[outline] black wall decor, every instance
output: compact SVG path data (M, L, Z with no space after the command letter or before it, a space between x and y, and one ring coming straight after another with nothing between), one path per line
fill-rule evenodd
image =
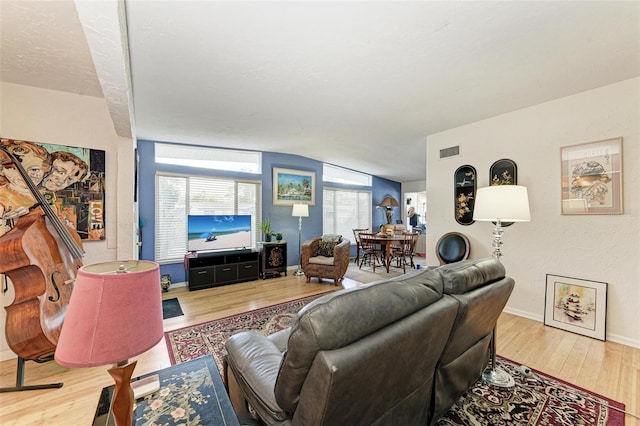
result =
M517 167L515 162L509 159L500 159L493 163L490 169L489 175L490 177L490 186L503 185L517 185ZM502 227L510 226L514 222L501 222Z
M501 159L494 162L490 168L490 186L501 185L517 185L517 167L514 161L507 159Z
M460 167L456 170L454 175L455 185L454 194L455 218L458 223L465 226L473 223L473 211L477 187L476 174L476 170L473 166L465 165Z

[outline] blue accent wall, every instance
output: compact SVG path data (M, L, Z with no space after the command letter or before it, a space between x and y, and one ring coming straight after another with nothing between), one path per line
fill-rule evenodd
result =
M322 162L297 155L267 152L262 152L262 176L250 174L155 163L154 141L142 141L138 142L139 163L138 168L139 212L142 238L141 259L154 260L155 230L155 176L157 171L191 175L238 177L256 180L262 178L262 217L271 219L271 232L281 232L287 243L287 265L293 266L298 264L298 218L292 216L292 206L273 206L272 167L311 171L316 173L315 206L309 206L309 217L302 219L301 241L322 235L322 211L323 199ZM388 195L393 196L401 205L394 210L393 222L402 217L401 183L373 176L372 189L372 229L376 230L381 223L386 223L385 209L375 207ZM161 274L171 274L171 282L182 282L187 280L183 262L160 265ZM332 183L330 187L355 188L363 188ZM346 236L353 242L353 235ZM352 247L352 255L355 255L355 247ZM359 172L368 173L365 169Z
M400 185L396 182L374 176L372 182L374 190L372 199L373 205L372 215L373 231L378 230L379 226L387 223L386 214L386 208L377 206L384 200L385 196L391 196L398 202L399 206L393 209L392 223L395 224L397 220L401 220L403 215L402 211L403 207L402 201L400 197Z

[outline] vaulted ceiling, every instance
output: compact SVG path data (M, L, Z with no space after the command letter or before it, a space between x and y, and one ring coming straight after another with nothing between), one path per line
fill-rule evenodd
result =
M149 0L105 1L61 1L1 0L1 80L5 82L105 98L117 133L122 137L292 153L370 173L401 182L425 179L427 135L640 75L640 3L619 1L475 2L439 1L323 1L313 2Z

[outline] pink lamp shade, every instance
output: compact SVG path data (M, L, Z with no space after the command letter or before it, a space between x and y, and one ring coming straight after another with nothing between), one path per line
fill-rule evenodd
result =
M162 306L159 267L158 263L147 261L115 261L84 266L79 268L55 354L55 359L59 364L71 367L87 367L118 363L145 352L159 342L163 335Z

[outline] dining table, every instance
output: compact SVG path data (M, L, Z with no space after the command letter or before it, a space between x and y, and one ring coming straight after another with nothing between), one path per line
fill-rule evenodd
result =
M370 242L384 246L385 258L385 267L388 274L390 270L391 257L393 250L394 243L396 245L400 244L405 240L406 236L401 234L392 234L378 233L370 236Z

